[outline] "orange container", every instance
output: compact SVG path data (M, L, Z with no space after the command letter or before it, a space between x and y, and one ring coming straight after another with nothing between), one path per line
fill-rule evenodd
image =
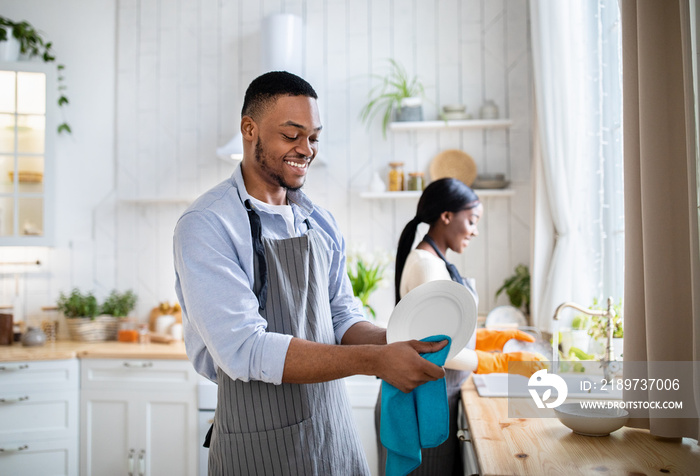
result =
M118 341L120 342L135 343L139 342L139 334L138 330L134 329L120 329L118 332Z

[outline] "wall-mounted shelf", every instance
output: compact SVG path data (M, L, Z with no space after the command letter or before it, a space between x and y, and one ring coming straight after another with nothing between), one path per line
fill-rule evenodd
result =
M400 192L361 192L360 195L362 199L417 199L422 195L422 191L402 191ZM480 198L491 197L508 197L514 195L515 191L513 189L505 188L503 189L474 189L474 190Z
M513 122L509 119L498 119L496 120L449 120L405 122L391 122L388 130L395 131L427 130L446 129L476 129L499 128L509 128Z

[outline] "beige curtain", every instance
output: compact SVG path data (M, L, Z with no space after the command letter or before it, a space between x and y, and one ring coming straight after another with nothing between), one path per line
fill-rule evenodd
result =
M624 361L648 361L653 374L653 362L687 361L696 363L694 378L681 384L694 393L696 415L700 400L697 367L700 354L700 283L698 278L697 205L695 126L693 83L691 64L688 0L621 0L622 33L624 126L625 234L625 325ZM657 419L651 413L649 417L630 420L629 426L648 428L656 436L698 438L700 431L698 418ZM637 400L640 395L625 391L625 400Z

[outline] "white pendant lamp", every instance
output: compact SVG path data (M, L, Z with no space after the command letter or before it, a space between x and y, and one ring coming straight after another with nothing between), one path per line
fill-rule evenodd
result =
M262 73L273 71L287 71L301 76L302 64L302 19L296 15L280 13L268 16L263 22L260 57L261 61L260 68ZM242 134L238 131L230 141L216 150L217 156L224 160L237 163L243 156Z

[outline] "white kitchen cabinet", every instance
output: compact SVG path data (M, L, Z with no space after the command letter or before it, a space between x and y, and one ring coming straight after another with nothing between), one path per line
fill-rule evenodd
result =
M79 368L77 359L64 360L0 363L0 459L0 472L3 476L22 475L78 475L78 434Z
M368 464L372 475L378 474L378 459L376 433L374 421L374 411L381 382L381 380L373 376L355 375L344 379L345 381L349 400L352 408L352 412L357 428L367 459Z
M19 246L51 246L54 240L54 164L54 139L56 135L56 120L57 116L55 66L32 62L0 63L0 245Z
M197 473L198 438L197 375L188 360L83 359L81 367L82 390L81 421L81 474L102 476L131 474L135 476L192 475Z

